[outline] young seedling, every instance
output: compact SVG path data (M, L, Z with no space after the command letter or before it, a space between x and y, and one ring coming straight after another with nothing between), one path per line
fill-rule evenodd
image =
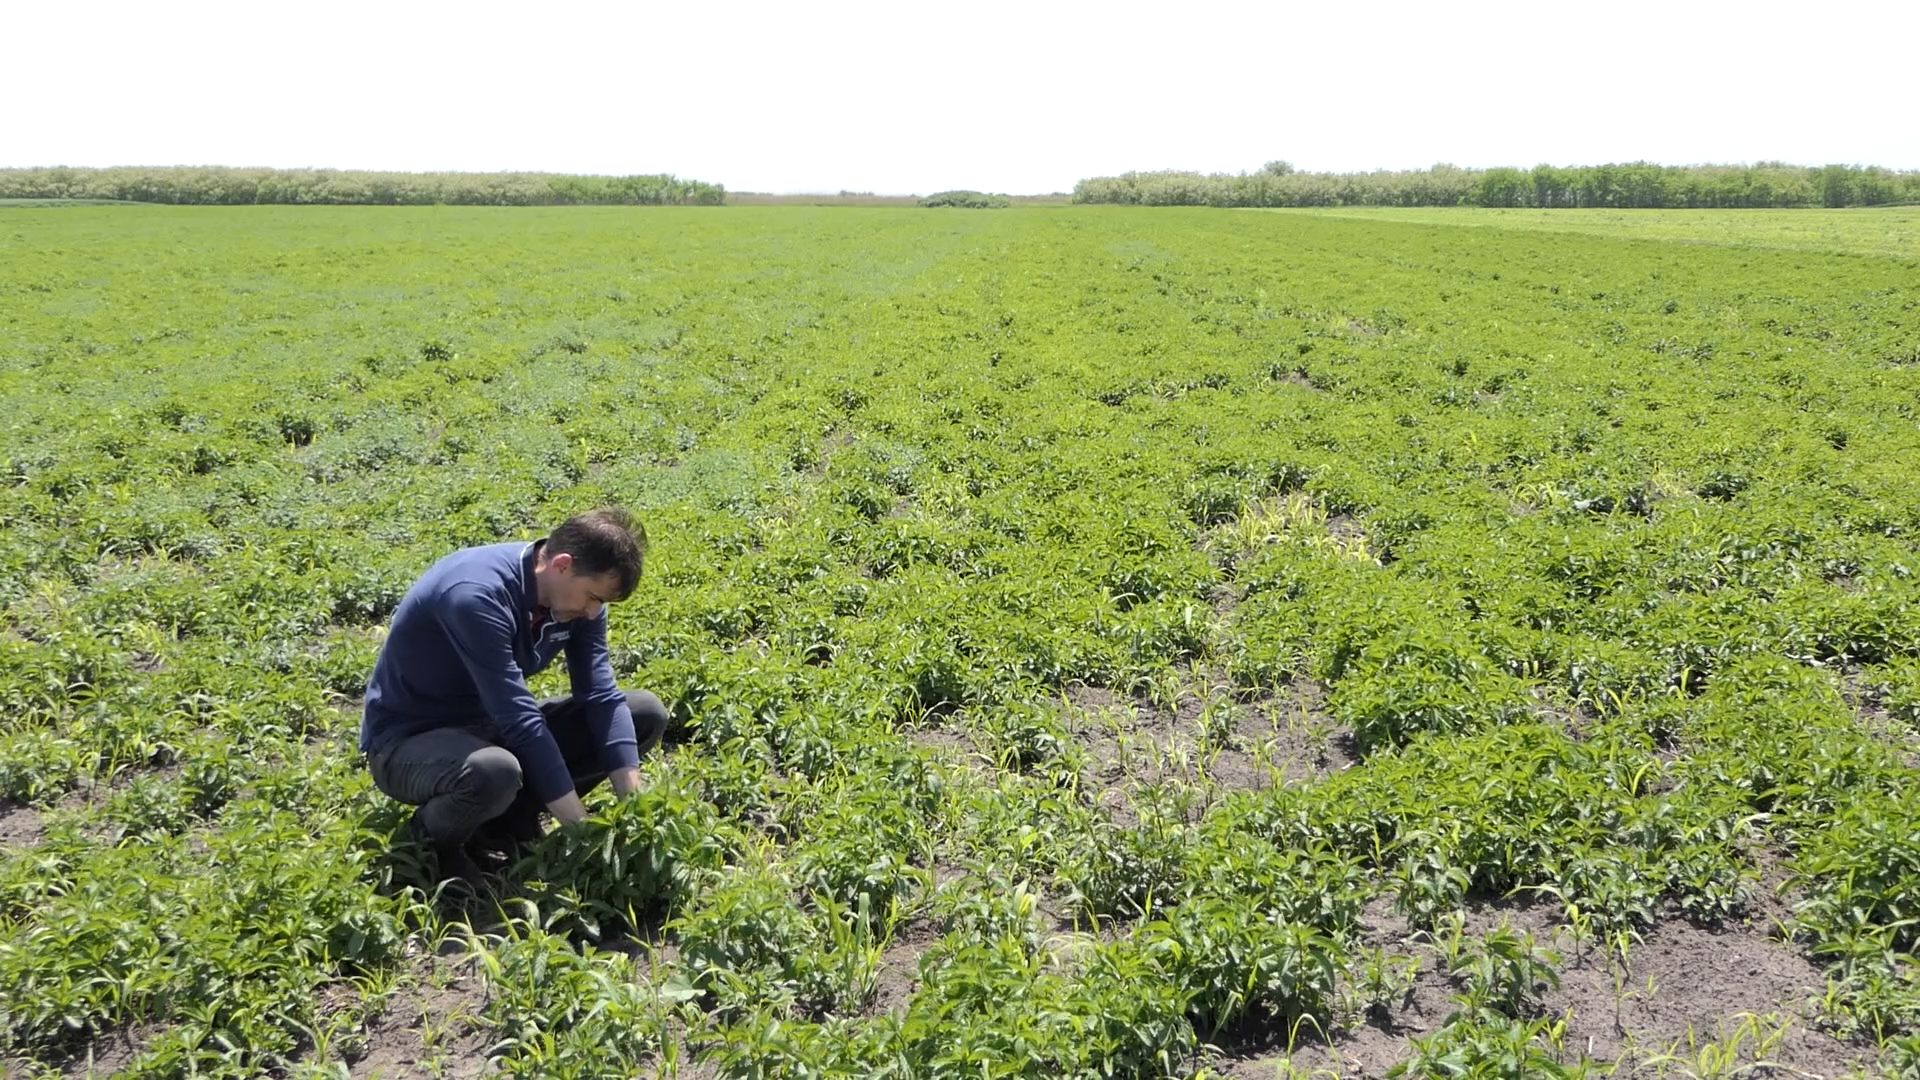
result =
M1716 1037L1704 1039L1689 1024L1686 1034L1674 1040L1664 1052L1647 1053L1642 1060L1643 1065L1653 1068L1659 1077L1676 1075L1687 1080L1730 1080L1734 1077L1770 1071L1785 1071L1803 1075L1771 1059L1780 1047L1793 1023L1774 1014L1759 1016L1742 1012L1730 1032L1724 1020L1718 1022Z

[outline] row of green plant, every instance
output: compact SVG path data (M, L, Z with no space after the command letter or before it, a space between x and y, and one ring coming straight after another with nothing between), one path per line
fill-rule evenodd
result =
M1861 1060L1907 1068L1916 1013L1909 751L1920 681L1913 608L1915 309L1898 260L1492 233L1367 221L1062 207L1013 216L742 207L722 221L691 210L527 212L119 209L24 214L0 231L0 391L9 406L0 489L0 795L45 828L0 856L0 1054L44 1072L122 1035L139 1044L129 1075L252 1075L351 1067L362 1030L451 942L488 988L477 1012L499 1066L522 1075L604 1075L699 1066L728 1075L1200 1075L1221 1041L1284 1049L1397 1009L1418 970L1446 980L1458 1014L1405 1051L1406 1075L1537 1075L1590 1068L1546 1004L1565 965L1601 962L1668 920L1763 932L1768 867L1791 873L1789 942L1827 968L1820 1020ZM535 536L564 513L606 501L639 509L655 541L641 591L611 615L617 674L666 698L676 719L647 791L531 852L492 909L437 901L352 751L358 701L387 617L414 575L453 546ZM1515 933L1462 934L1466 906L1544 904L1571 936L1561 957ZM1177 717L1143 765L1101 757L1146 717ZM1425 943L1400 952L1365 944L1368 923L1403 919ZM1357 761L1327 776L1313 764L1337 740Z

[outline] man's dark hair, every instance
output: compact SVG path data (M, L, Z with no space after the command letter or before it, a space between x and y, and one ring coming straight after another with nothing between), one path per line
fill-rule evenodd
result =
M612 571L619 581L618 596L609 599L623 599L632 593L639 581L647 545L647 536L643 525L622 508L608 507L572 516L555 529L546 541L543 554L548 561L558 554L571 554L576 573L595 577Z

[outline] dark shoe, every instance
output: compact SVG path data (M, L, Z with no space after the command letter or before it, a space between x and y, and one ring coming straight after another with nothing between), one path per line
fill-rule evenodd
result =
M507 812L482 824L475 832L468 844L468 851L475 859L487 862L499 862L509 866L523 855L544 836L538 809L528 813L516 806Z
M437 882L454 882L477 894L489 888L481 870L466 853L463 843L438 841L428 834L417 810L408 825L409 836L431 856L433 863L433 879Z

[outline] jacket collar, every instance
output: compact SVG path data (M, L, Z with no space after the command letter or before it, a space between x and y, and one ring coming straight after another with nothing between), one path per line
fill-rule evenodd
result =
M520 562L521 584L523 591L523 612L530 621L539 611L537 583L534 571L538 553L546 541L542 540L527 544L522 553Z

